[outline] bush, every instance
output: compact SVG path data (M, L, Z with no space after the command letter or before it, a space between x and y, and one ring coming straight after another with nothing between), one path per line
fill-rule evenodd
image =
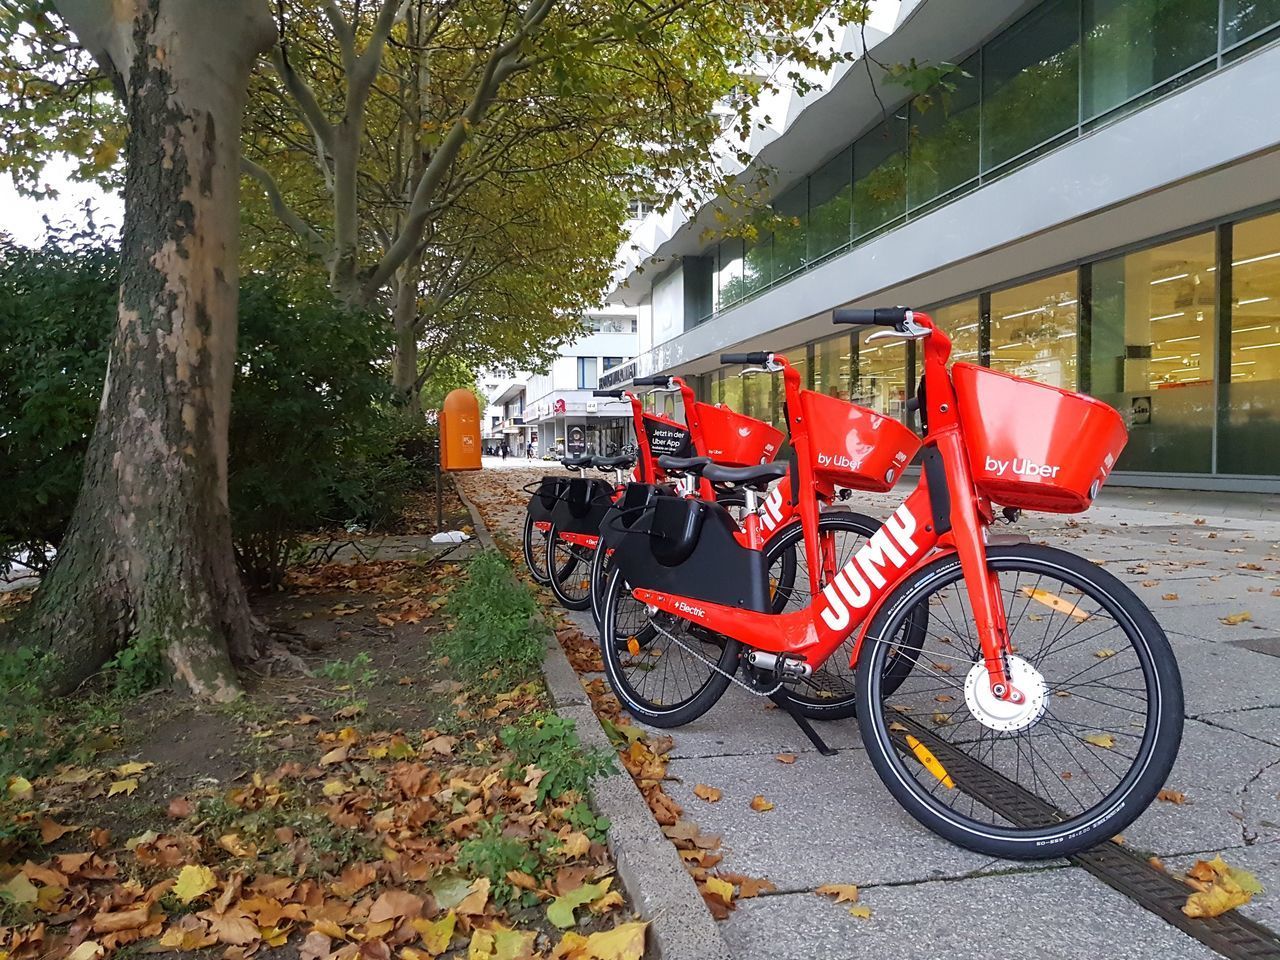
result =
M0 513L0 576L21 558L36 570L47 565L46 550L59 545L79 490L83 463L102 390L108 346L116 311L117 254L85 234L57 233L39 250L26 249L0 234L0 488L6 505Z
M465 582L449 594L446 609L454 625L438 643L441 651L467 680L487 679L497 685L510 686L537 676L542 661L547 628L540 618L534 596L528 587L517 579L504 559L496 551L486 551L469 561Z
M237 380L234 386L230 446L230 496L238 559L248 581L261 587L278 584L300 532L335 524L377 527L394 515L409 487L432 474L420 460L431 443L424 426L412 427L389 405L390 389L382 362L389 349L389 326L375 313L354 313L336 305L320 276L278 278L252 274L242 282ZM92 222L84 233L56 233L39 249L27 249L0 235L0 484L7 505L0 518L0 575L28 554L39 567L49 547L58 547L73 509L100 396L116 309L118 251L93 236Z

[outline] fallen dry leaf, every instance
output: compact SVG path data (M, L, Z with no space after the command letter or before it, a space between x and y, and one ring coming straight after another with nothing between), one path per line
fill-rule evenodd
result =
M1157 795L1157 799L1163 801L1178 805L1184 805L1187 801L1186 793L1166 788L1162 788Z
M716 788L700 783L694 786L694 795L708 802L713 803L719 801L722 795L722 791Z
M1099 733L1086 735L1080 738L1085 742L1101 748L1110 749L1114 747L1115 743L1115 736L1109 733Z
M767 800L761 795L756 795L750 803L751 809L757 812L767 812L774 809L775 805Z
M1241 613L1232 614L1219 618L1224 625L1233 626L1252 621L1253 619L1251 612L1239 612Z
M787 753L780 753L774 758L778 761L785 764L794 764L797 758L797 754Z
M820 895L833 897L836 903L847 902L857 902L859 895L859 888L852 884L825 884L816 888L815 892Z

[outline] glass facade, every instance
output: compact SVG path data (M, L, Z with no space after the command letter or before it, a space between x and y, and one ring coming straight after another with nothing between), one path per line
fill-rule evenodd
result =
M1230 285L1231 316L1224 348L1230 363L1220 407L1217 469L1219 473L1252 475L1280 473L1280 380L1280 212L1235 224L1231 234L1231 264L1223 280Z
M934 320L953 340L952 360L978 363L1036 381L1091 394L1119 409L1129 426L1130 438L1116 469L1123 472L1247 478L1280 474L1280 328L1280 211L1230 222L928 309ZM806 387L903 419L919 373L911 345L887 340L867 346L855 330L782 351L800 369ZM713 399L781 426L781 380L762 376L740 378L738 366L712 373L708 389Z
M820 262L1011 170L1105 122L1146 103L1280 35L1280 0L1044 0L962 61L937 88L899 103L881 120L774 200L781 227L751 243L729 238L708 252L715 259L713 304L717 313Z

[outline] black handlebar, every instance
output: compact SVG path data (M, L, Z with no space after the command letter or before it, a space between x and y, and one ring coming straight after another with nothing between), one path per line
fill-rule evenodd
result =
M605 397L619 399L623 397L623 390L619 389L607 390L597 389L593 391L593 396L598 397Z
M905 307L894 307L892 308L838 308L833 311L833 323L838 324L896 326L905 323L912 311Z
M632 381L634 386L665 386L669 383L670 377L666 375L655 375L636 378Z
M720 362L724 364L749 364L756 365L768 363L771 354L767 352L747 352L745 353L725 353L720 355Z

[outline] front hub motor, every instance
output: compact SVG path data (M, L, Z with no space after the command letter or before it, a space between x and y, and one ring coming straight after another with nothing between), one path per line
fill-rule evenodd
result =
M1038 721L1043 714L1047 705L1048 693L1043 676L1023 658L1010 655L1007 659L1007 675L1014 688L1023 694L1023 702L1016 703L998 698L992 690L988 671L983 661L974 664L966 676L964 690L966 703L973 716L986 727L1003 732L1021 731Z

